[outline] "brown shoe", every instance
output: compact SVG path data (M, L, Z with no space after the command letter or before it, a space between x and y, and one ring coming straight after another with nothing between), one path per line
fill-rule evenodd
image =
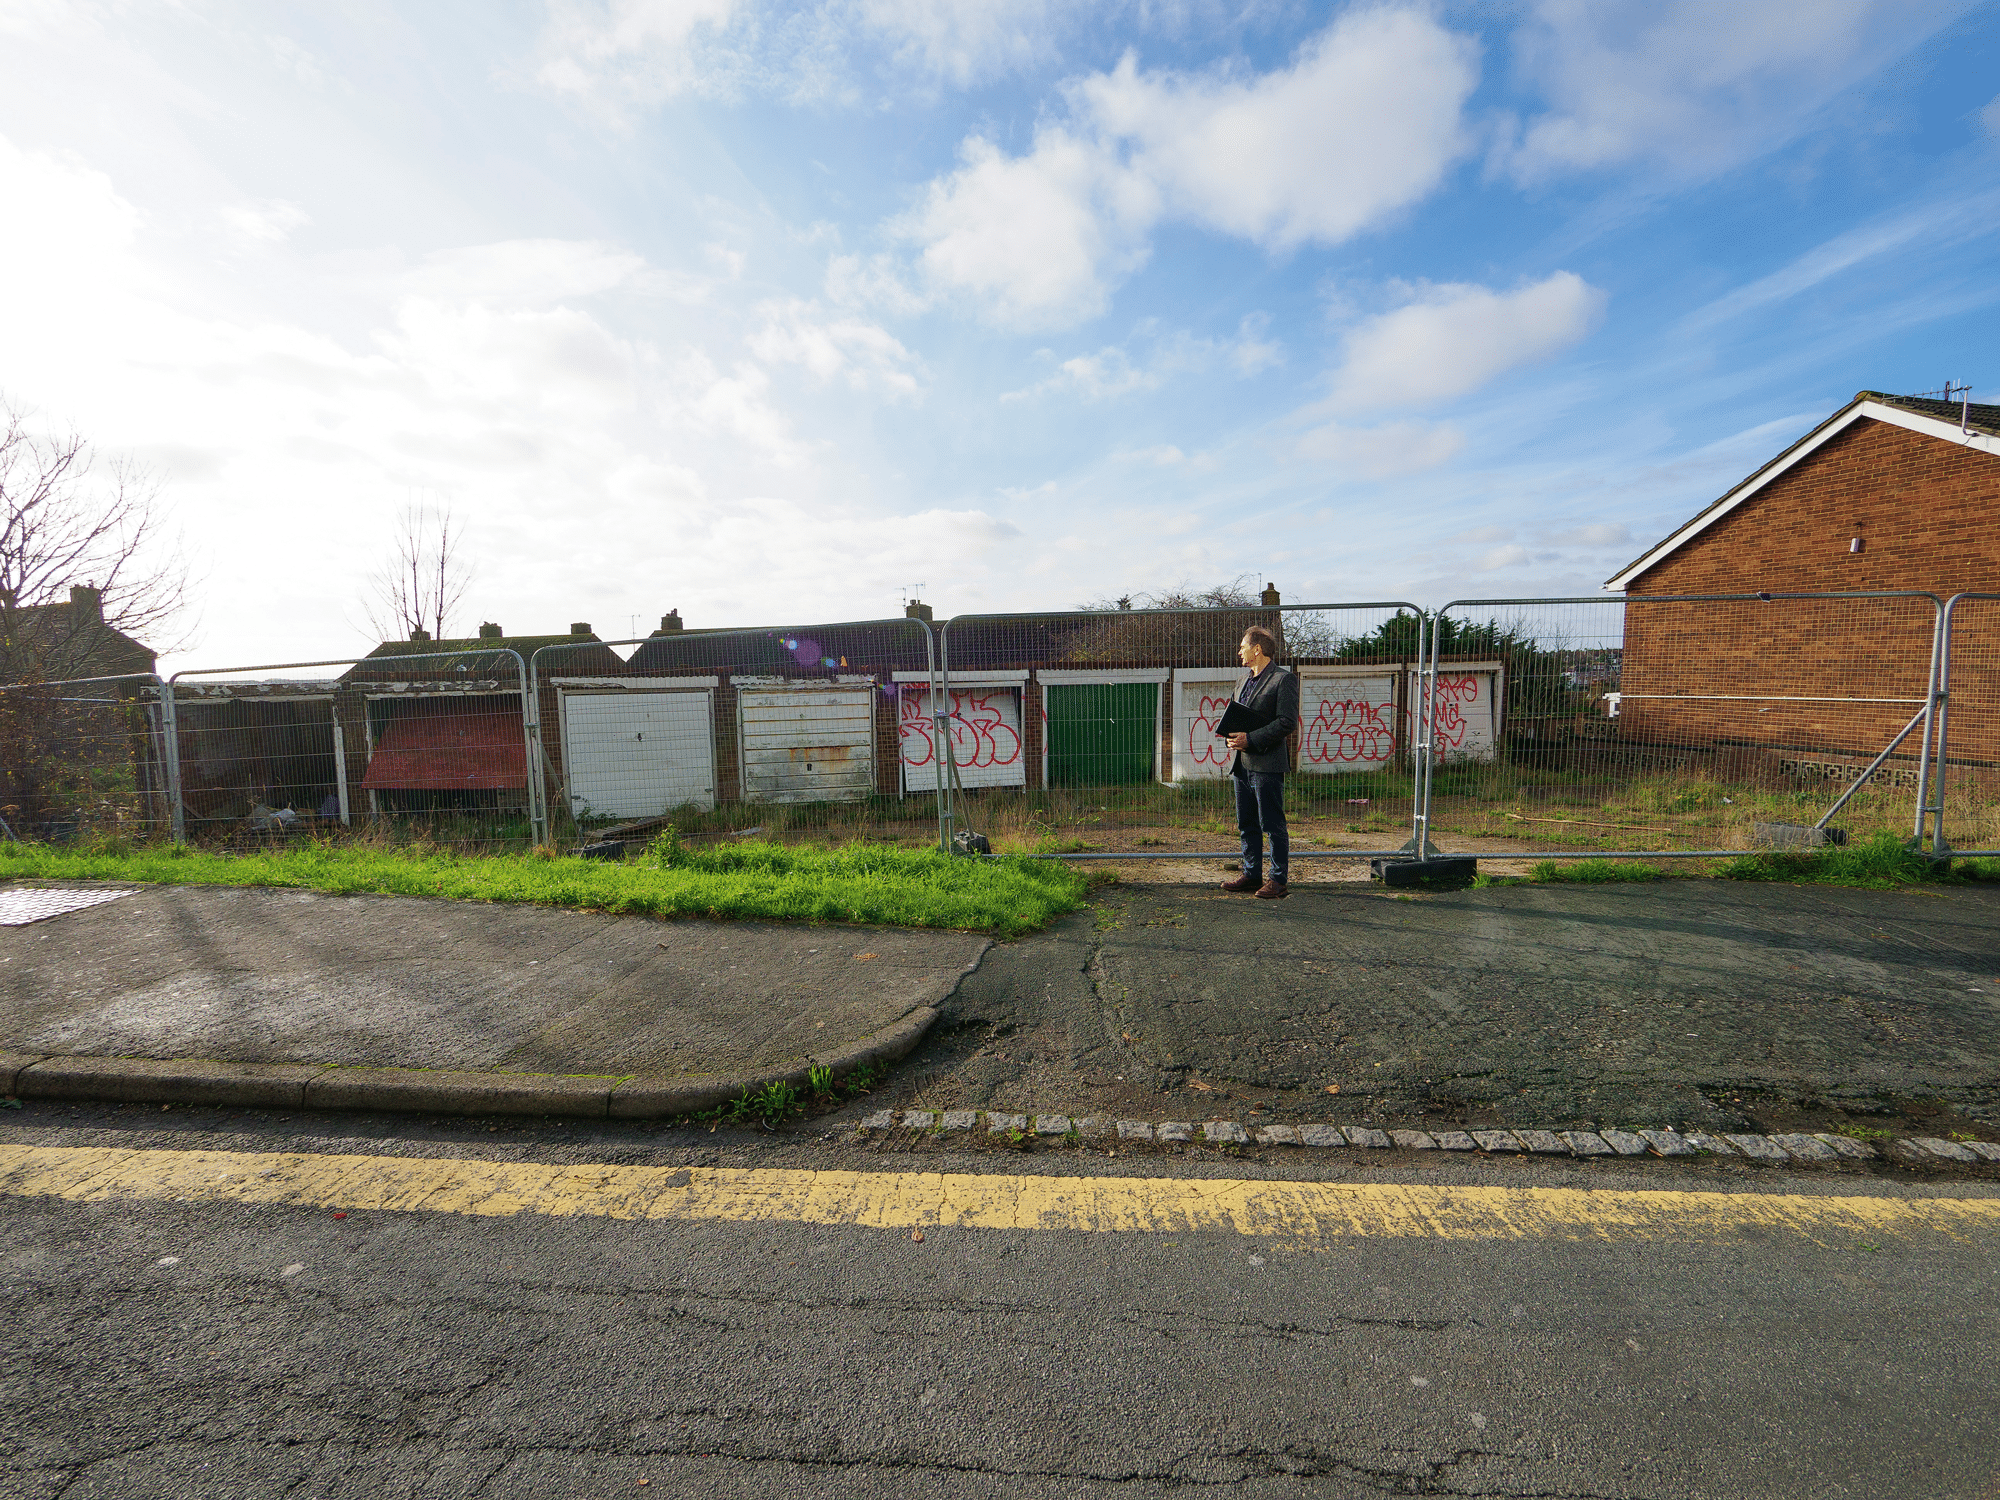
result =
M1257 899L1273 900L1282 899L1288 895L1288 885L1273 879L1265 881L1255 892Z
M1221 883L1221 889L1233 893L1245 893L1260 890L1259 879L1245 874Z

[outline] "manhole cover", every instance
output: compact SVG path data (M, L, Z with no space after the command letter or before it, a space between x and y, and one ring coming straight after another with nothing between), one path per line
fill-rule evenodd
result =
M128 890L71 890L36 888L0 891L0 926L21 926L108 902L133 893Z

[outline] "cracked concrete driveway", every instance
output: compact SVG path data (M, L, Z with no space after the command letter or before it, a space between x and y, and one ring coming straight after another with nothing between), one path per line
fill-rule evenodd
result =
M149 887L103 905L0 933L0 1050L77 1055L560 1073L728 1074L784 1064L870 1033L944 997L985 948L986 939L963 933L742 922L674 921L518 905L223 887Z
M1162 1091L1176 1096L1178 1117L1204 1119L1225 1098L1235 1119L1270 1109L1286 1120L1395 1120L1565 1127L1602 1123L1743 1129L1888 1116L1941 1129L1953 1119L1991 1119L2000 1105L2000 891L1976 887L1901 893L1682 879L1647 885L1498 887L1402 898L1365 885L1302 887L1285 903L1252 902L1207 888L1120 884L1052 932L995 949L955 996L926 1046L906 1063L899 1103L930 1107L1008 1107L1160 1117Z

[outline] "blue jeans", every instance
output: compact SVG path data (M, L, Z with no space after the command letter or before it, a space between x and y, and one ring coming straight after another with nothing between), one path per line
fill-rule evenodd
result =
M1286 884L1288 873L1289 839L1283 804L1284 775L1280 773L1246 772L1234 776L1237 820L1241 837L1242 866L1244 874L1259 877L1263 867L1263 838L1268 833L1271 849L1271 879L1280 884Z

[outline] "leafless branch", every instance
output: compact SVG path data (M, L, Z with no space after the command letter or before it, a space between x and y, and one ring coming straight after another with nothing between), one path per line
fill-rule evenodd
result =
M100 467L89 442L73 430L51 435L35 431L26 412L0 396L0 681L31 681L97 674L117 631L162 655L185 643L179 638L163 638L188 607L188 570L175 538L169 537L157 478L120 459ZM98 607L46 608L72 604L71 590L79 585L95 590Z
M421 629L435 640L449 639L447 628L472 578L472 567L457 555L461 533L449 508L415 504L406 509L394 558L369 580L368 616L371 625L382 640L405 640Z

